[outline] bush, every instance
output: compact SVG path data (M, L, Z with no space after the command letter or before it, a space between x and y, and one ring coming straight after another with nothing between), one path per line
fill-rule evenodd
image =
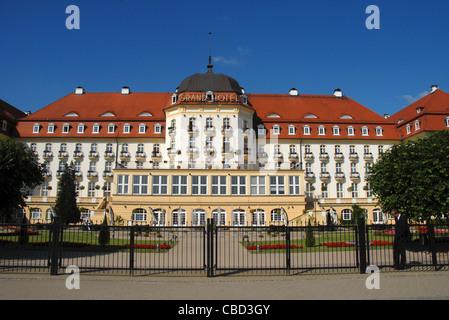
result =
M307 247L311 247L315 246L315 239L312 227L311 228L311 223L309 218L308 225L308 227L306 233L306 245Z
M109 227L107 223L107 219L105 215L103 222L100 226L99 234L98 238L100 247L101 246L106 246L108 243L109 245L110 238Z

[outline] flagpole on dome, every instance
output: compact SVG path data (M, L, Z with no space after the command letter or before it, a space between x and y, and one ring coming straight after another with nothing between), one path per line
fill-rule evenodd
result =
M211 34L213 33L209 32L209 64L207 65L208 71L206 72L211 73L213 72L212 69L213 68L211 56Z

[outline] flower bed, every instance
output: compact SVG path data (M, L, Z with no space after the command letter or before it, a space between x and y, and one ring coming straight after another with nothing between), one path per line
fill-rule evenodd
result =
M334 248L335 247L353 247L354 245L353 243L343 242L329 242L325 243L320 243L320 246L325 246L329 248L330 247Z
M151 249L155 250L159 248L160 249L162 250L171 249L171 246L169 245L162 244L156 245L158 244L134 244L134 248L137 249ZM130 244L125 244L124 247L128 249L130 248Z
M8 226L2 226L0 229L6 229L7 231L16 232L14 233L18 233L22 230L20 228ZM33 230L26 230L27 234L32 235L37 235L38 233L37 231Z
M287 245L283 244L275 244L273 245L266 244L262 245L258 245L260 246L254 245L249 245L247 246L247 250L257 250L257 247L259 247L259 250L275 250L286 249L287 247ZM303 246L299 246L292 244L290 246L291 249L303 249Z

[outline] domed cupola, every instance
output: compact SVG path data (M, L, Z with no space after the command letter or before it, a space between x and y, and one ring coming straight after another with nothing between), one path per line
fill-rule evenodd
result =
M243 93L242 89L237 81L233 78L223 74L216 74L212 71L213 65L211 65L211 61L209 58L209 64L207 67L208 69L206 73L198 73L188 77L182 81L178 88L177 93L190 92L206 92L210 91L215 93L216 92L233 92L241 96Z

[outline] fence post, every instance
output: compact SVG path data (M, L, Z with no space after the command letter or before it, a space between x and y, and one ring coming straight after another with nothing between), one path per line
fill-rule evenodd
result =
M206 244L206 251L207 257L206 261L207 267L206 265L207 273L207 277L213 277L213 226L212 219L209 218L207 219L206 234L207 239Z
M134 229L134 225L131 225L130 228L130 243L129 262L129 266L131 276L133 274L134 266L134 240L135 236Z
M54 217L54 219L52 225L52 237L51 248L50 269L50 275L58 275L59 254L60 248L59 242L60 232L60 221L59 217Z
M357 223L358 233L359 243L360 271L361 275L366 273L367 264L366 253L366 248L365 227L365 219L363 218L358 218Z
M436 251L435 238L434 225L428 222L427 227L428 232L430 249L432 257L432 263L435 269L437 269L437 256Z
M288 226L285 227L286 235L286 263L287 271L288 275L290 273L291 263L291 259L290 236L290 227Z

